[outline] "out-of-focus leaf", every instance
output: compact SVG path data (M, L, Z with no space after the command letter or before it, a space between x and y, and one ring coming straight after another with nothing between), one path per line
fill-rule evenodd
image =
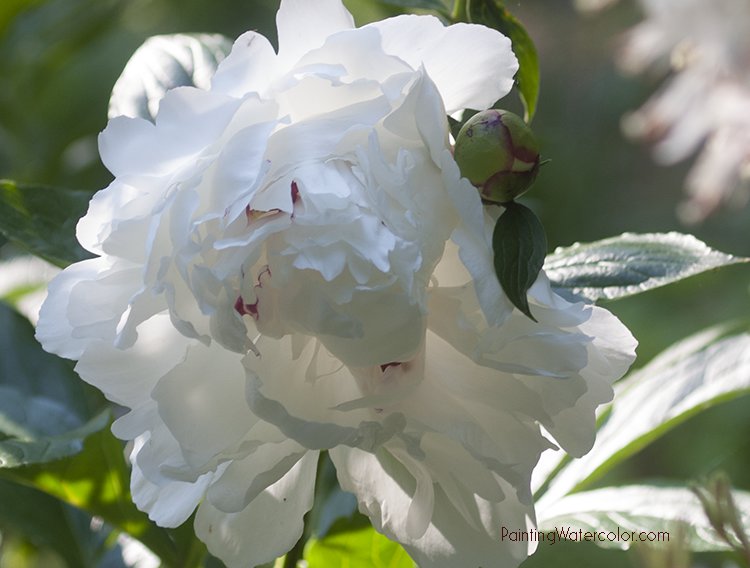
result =
M218 34L175 34L155 36L148 39L136 50L113 87L108 114L110 118L121 115L145 118L153 121L158 111L160 101L168 90L183 86L194 86L207 89L218 65L231 50L232 43L230 39Z
M22 535L37 546L46 546L56 551L67 563L70 567L92 567L96 565L95 561L103 551L107 530L92 530L91 525L91 517L46 494L28 487L0 479L0 529L4 527Z
M13 19L22 12L31 8L40 3L43 0L4 0L0 4L0 35Z
M539 529L546 531L555 531L558 539L562 532L583 530L594 533L592 541L600 546L610 548L629 548L632 544L666 545L680 537L680 545L695 551L727 550L730 546L713 529L696 495L688 489L647 485L605 488L569 495L545 508L538 508ZM733 497L742 516L742 521L746 532L750 533L750 493L735 490Z
M7 238L26 250L54 264L63 267L92 256L79 245L75 237L75 227L78 219L85 214L91 195L84 192L49 187L20 184L7 180L0 180L0 230Z
M546 236L542 224L531 210L520 204L513 202L504 204L505 211L498 219L493 234L494 268L504 291L512 303L527 316L535 321L528 304L527 292L535 281L543 265L547 246Z
M693 236L672 232L673 233L634 234L628 233L591 243L578 243L566 248L559 248L546 259L544 267L554 289L563 295L570 297L578 296L594 301L602 299L616 299L636 294L674 282L713 269L734 264L749 262L745 259L715 251Z
M80 452L83 448L83 441L89 435L106 427L109 421L109 411L105 410L84 424L81 424L77 416L60 403L45 397L26 397L15 388L0 386L0 468L44 463L63 458Z
M499 31L508 37L512 43L512 48L519 62L519 68L515 79L519 94L525 110L524 118L527 123L531 122L535 113L538 99L540 84L540 75L538 55L533 41L519 20L508 11L500 0L467 0L467 11L469 21L487 26Z
M328 536L320 540L314 539L309 540L305 549L304 558L308 564L309 568L415 568L415 563L401 546L378 533L370 526L369 522L353 523L351 519L341 519L334 524Z
M614 401L606 409L593 449L585 456L569 463L553 478L539 503L541 510L567 494L581 489L602 475L612 467L698 412L720 403L750 393L750 334L744 333L713 341L721 335L719 330L711 330L673 346L642 369L616 384Z

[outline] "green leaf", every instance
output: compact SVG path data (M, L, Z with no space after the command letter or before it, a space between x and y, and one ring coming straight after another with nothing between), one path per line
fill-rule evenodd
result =
M546 237L543 226L533 211L518 203L513 202L504 204L505 211L498 219L493 234L494 267L501 285L511 302L528 317L535 321L528 304L527 292L535 281L544 263L547 245Z
M16 467L24 465L45 463L76 454L83 449L83 442L86 437L106 427L109 421L109 411L105 410L84 424L66 407L51 399L44 397L26 397L15 388L0 386L0 468Z
M129 469L126 463L122 444L105 427L108 410L102 411L102 402L89 387L75 375L69 363L44 351L34 338L32 326L27 319L0 302L0 433L0 456L4 460L29 463L21 467L0 467L0 478L40 490L105 521L111 526L140 540L170 566L182 566L169 534L149 521L145 514L137 510L129 495ZM53 461L45 461L76 451L75 455ZM92 419L90 405L95 409Z
M636 294L674 282L713 269L734 264L748 262L747 258L740 258L713 250L693 236L672 232L673 233L634 234L628 233L596 242L583 244L578 243L566 248L559 248L547 258L544 267L554 289L566 297L577 296L594 301L602 299L616 299Z
M519 62L519 70L516 76L516 85L525 110L524 118L527 123L531 122L534 116L538 100L540 84L540 72L538 55L533 41L519 20L508 11L500 0L468 0L467 11L470 22L481 24L496 29L508 37L512 43L512 48Z
M91 517L78 510L66 505L59 500L34 489L0 479L0 529L5 528L24 535L32 544L52 548L72 567L81 567L96 566L95 561L104 550L107 530L95 531L91 529Z
M121 115L144 118L153 121L156 116L160 101L168 90L183 86L210 87L211 80L219 64L231 50L233 42L227 37L217 34L176 34L155 36L146 40L135 52L128 62L115 84L110 98L108 115L110 118Z
M651 545L668 545L686 547L694 551L729 550L729 546L713 529L699 500L693 492L686 488L644 485L598 489L566 496L545 508L538 508L539 528L545 531L557 531L557 537L566 529L608 533L615 532L615 539L611 541L605 533L602 539L594 537L593 542L600 546L610 548L628 548L633 544L645 543ZM738 506L746 532L750 532L750 492L735 491L733 496ZM659 536L659 532L667 532L669 541L665 541L663 534Z
M129 472L124 458L123 447L108 430L102 430L88 437L84 443L84 450L73 457L41 465L33 465L20 468L0 470L0 478L23 484L40 490L105 521L114 528L127 533L140 541L160 557L166 566L183 566L178 560L177 550L167 531L151 523L145 514L137 510L130 497L129 490Z
M91 195L85 192L42 186L20 184L7 180L0 180L0 232L17 245L46 260L61 267L93 256L79 245L75 238L75 227L78 219L85 214Z
M308 564L309 568L415 568L415 563L401 546L375 531L367 522L352 524L351 519L343 519L334 524L328 536L320 540L311 539L306 546L304 557Z
M4 303L0 302L0 376L0 387L11 388L27 399L39 397L54 401L77 419L79 424L85 422L100 410L99 406L89 409L89 395L94 391L79 379L68 362L44 351L34 337L34 330L29 321Z
M667 350L642 369L616 384L614 401L605 409L595 443L591 451L583 457L572 461L562 468L551 481L540 502L540 507L561 498L567 494L584 488L614 466L698 412L720 403L750 393L750 334L744 333L723 338L723 329L711 329L681 342Z

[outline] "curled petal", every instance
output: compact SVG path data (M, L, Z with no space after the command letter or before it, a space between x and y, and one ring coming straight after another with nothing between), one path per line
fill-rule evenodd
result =
M303 531L303 519L306 512L312 507L318 452L312 450L296 463L287 474L263 491L242 510L236 513L226 513L218 509L208 499L199 506L195 521L196 535L205 542L210 552L219 558L231 568L255 566L272 561L286 552L296 543Z
M209 473L203 475L193 482L172 480L164 482L158 485L150 481L143 473L137 463L133 463L130 488L133 499L138 508L142 511L148 512L149 518L160 526L175 528L179 526L188 519L203 498L205 492L213 476ZM137 454L143 442L141 438L136 444L133 454Z
M468 108L483 110L508 93L513 85L513 78L518 69L518 62L511 48L510 40L498 32L482 26L461 23L446 27L436 18L431 16L403 15L370 24L380 32L384 51L399 57L416 69L423 65L437 86L449 114Z

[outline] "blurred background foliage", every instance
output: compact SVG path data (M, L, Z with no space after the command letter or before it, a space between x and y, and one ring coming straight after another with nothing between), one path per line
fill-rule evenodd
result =
M630 232L691 232L712 247L735 255L750 256L749 209L725 210L698 227L683 227L674 212L680 200L688 163L668 168L654 165L647 149L624 140L619 125L623 114L638 107L659 85L663 77L629 78L619 74L612 60L622 33L641 18L633 1L623 1L613 10L588 18L576 13L570 0L513 0L505 4L525 24L539 51L542 79L539 106L533 126L542 143L543 157L550 159L526 201L543 219L551 248ZM67 187L91 193L106 186L112 178L98 160L96 136L105 126L110 89L134 50L150 35L179 32L217 32L233 38L252 28L276 42L274 20L277 0L0 0L0 178ZM738 488L750 489L750 414L747 396L710 410L685 423L601 480L601 485L637 480L677 481L702 478L718 468L727 471ZM606 305L631 328L640 342L639 366L681 337L729 319L748 319L748 269L740 265ZM44 538L29 543L3 515L2 489L0 485L0 568L24 566L63 566L65 560L48 551L54 544ZM544 548L523 566L634 566L634 556L597 549L589 544L566 544ZM344 0L359 24L397 14L400 10L369 0ZM76 530L82 523L75 510L66 506L58 513L74 521L66 524ZM705 565L722 566L722 555L698 557ZM507 106L519 113L520 105L512 94ZM12 253L7 245L0 250L5 257Z

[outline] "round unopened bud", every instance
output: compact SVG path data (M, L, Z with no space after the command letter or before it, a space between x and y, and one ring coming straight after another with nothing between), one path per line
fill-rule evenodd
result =
M509 111L490 109L473 116L461 129L456 140L454 156L462 175L471 181L480 191L482 198L488 201L499 203L509 202L524 193L534 182L540 166L539 145L531 130L521 118Z

